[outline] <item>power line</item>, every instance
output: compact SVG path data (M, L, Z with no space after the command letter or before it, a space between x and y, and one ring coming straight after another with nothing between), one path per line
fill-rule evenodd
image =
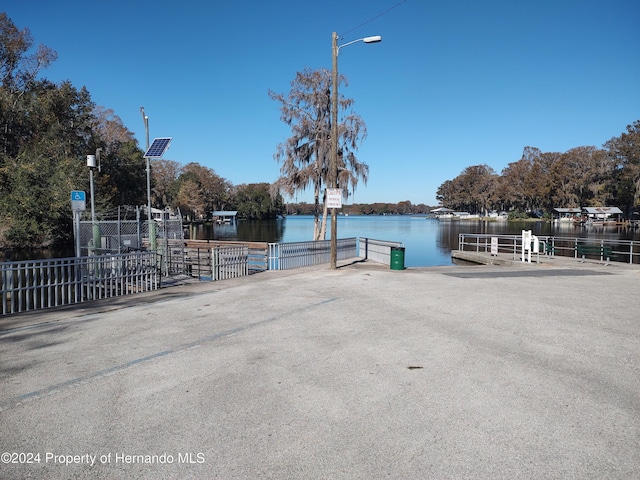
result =
M339 38L343 38L345 35L354 31L369 23L378 18L386 14L397 7L406 2L406 0L405 0L400 1L400 2L379 14L378 14L361 24L339 35Z

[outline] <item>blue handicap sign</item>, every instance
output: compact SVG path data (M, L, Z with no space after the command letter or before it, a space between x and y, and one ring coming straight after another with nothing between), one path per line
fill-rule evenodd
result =
M71 201L82 201L82 202L86 201L85 192L83 191L72 191L71 194Z

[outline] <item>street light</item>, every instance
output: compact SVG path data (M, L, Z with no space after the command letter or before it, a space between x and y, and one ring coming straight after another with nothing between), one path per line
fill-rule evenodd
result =
M371 36L358 39L338 46L338 36L336 32L332 32L332 80L331 123L331 139L332 147L330 171L331 171L331 188L335 190L338 186L338 86L338 57L340 48L359 42L368 43L374 43L381 42L382 36ZM337 215L336 208L331 208L331 228L330 251L330 263L331 269L337 269Z

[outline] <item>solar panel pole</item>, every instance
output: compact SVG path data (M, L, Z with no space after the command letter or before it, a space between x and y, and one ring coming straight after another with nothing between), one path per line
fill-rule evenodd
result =
M92 232L94 255L97 255L101 246L100 228L98 223L96 221L95 206L94 183L94 171L97 167L99 173L101 170L101 166L100 157L102 149L97 147L95 155L87 155L87 165L90 171L90 183L91 205Z
M150 158L145 156L146 161L147 199L148 228L149 242L151 251L156 251L157 248L155 223L152 216L151 195L151 185ZM146 141L146 146L145 153L149 148L149 118L145 113L144 107L140 108L145 127Z

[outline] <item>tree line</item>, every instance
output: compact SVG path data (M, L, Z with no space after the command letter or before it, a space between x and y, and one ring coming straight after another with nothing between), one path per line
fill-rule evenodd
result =
M347 215L413 215L428 214L431 208L425 204L420 204L414 205L408 200L395 203L391 203L377 202L369 204L360 203L348 204L344 204L340 212ZM316 211L316 205L304 202L298 203L287 203L285 212L289 215L313 215Z
M520 160L510 163L498 174L489 166L485 164L467 167L454 179L445 181L438 189L436 198L445 207L460 211L481 214L494 210L513 212L552 212L556 207L575 208L589 206L618 206L628 217L640 207L640 120L626 127L626 131L606 142L601 149L591 146L576 147L566 152L544 152L534 147L526 147Z

